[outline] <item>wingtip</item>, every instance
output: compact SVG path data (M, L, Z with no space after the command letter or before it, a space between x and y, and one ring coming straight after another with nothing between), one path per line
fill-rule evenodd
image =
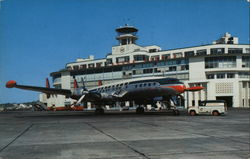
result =
M11 80L7 82L6 85L7 88L11 88L15 87L17 83L15 82L17 81Z

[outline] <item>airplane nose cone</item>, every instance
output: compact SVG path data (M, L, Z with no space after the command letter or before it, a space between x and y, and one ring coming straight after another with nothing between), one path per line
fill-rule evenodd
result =
M7 82L6 85L7 88L12 88L16 86L16 81L12 80L11 80Z

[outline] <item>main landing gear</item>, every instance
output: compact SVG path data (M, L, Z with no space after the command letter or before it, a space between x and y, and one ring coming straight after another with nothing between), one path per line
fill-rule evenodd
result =
M101 107L97 107L95 111L96 114L104 114L104 109Z
M180 113L178 109L173 109L173 114L177 116L181 114Z
M136 108L136 113L139 114L143 114L144 112L144 107L139 106L139 107Z

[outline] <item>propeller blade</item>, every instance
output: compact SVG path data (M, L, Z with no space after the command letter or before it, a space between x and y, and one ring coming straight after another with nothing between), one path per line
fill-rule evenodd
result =
M85 95L82 95L80 99L77 101L76 105L79 105L85 96L87 94L83 94Z

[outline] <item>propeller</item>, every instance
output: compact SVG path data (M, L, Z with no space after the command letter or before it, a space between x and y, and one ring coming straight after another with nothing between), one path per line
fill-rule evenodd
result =
M77 101L76 105L79 105L84 98L86 94L83 94L79 100Z

